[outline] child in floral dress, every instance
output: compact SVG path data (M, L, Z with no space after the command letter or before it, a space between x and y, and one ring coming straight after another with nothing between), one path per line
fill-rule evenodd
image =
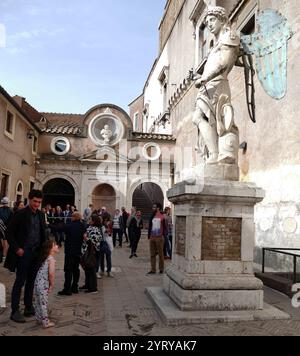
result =
M43 247L41 262L41 266L37 275L34 288L35 302L34 300L35 315L37 322L41 324L45 329L50 328L55 326L55 324L51 322L48 317L48 301L49 293L53 290L55 277L55 262L54 256L59 250L59 248L55 241L48 240L50 241L46 241Z

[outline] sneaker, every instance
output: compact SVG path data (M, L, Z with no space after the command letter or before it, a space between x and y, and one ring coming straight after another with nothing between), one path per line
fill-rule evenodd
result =
M138 258L137 254L134 254L134 257Z
M24 317L20 312L18 309L16 312L12 313L10 319L16 323L18 323L22 324L26 323L26 321Z
M72 296L72 292L67 291L63 290L59 292L58 291L58 296Z
M155 272L151 271L146 274L148 275L153 275L157 273Z
M33 306L31 307L25 307L24 314L25 317L27 318L34 317L35 315L35 311Z
M107 274L108 278L114 278L114 275L109 272Z
M44 330L45 329L48 329L54 327L55 327L55 323L49 321L47 324L43 325Z
M132 259L134 256L135 255L130 255L129 259Z
M102 278L101 274L99 273L97 273L97 279L101 280Z

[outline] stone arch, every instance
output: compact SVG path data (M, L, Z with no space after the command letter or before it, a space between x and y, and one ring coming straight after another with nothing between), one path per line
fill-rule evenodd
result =
M105 104L103 104L97 105L90 109L85 115L84 123L86 124L86 122L89 117L94 111L110 108L115 110L119 112L125 117L127 126L128 126L130 130L133 130L133 124L127 112L120 107L116 105L107 103ZM117 115L113 114L111 114L115 116ZM105 113L104 111L103 113Z
M132 204L133 198L134 193L139 186L146 183L151 183L155 184L160 187L164 197L164 206L167 206L169 202L166 195L169 188L167 185L160 181L154 179L140 178L133 182L129 189L128 193L127 202L127 207L130 208Z
M43 188L47 183L48 182L55 179L62 179L66 181L71 184L73 188L75 193L74 202L78 209L80 209L80 195L77 193L80 192L80 188L77 182L71 177L65 174L56 173L54 174L50 174L45 176L40 180L36 182L36 189L44 190L43 189Z
M17 183L16 187L15 200L16 202L21 201L24 199L24 185L22 181L21 180Z
M68 205L75 205L75 191L71 183L67 180L63 178L56 178L48 181L43 187L43 193L44 197L43 201L43 205L50 205L53 207L59 206L63 209Z
M106 183L101 183L94 187L94 188L91 195L91 198L94 209L98 210L105 206L110 214L114 214L114 212L117 207L117 192L113 185Z

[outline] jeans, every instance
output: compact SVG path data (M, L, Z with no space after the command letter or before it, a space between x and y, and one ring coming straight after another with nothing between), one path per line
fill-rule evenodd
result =
M119 246L122 247L122 243L123 233L121 229L113 229L113 243L114 247L116 247L117 237L118 235L119 242Z
M108 249L105 253L101 252L100 254L100 258L101 270L104 274L105 270L105 256L106 258L107 268L107 272L110 273L112 269L112 255L111 251L108 251Z
M164 256L166 257L170 257L171 259L172 255L172 248L170 239L170 235L168 234L169 235L165 236L164 241Z

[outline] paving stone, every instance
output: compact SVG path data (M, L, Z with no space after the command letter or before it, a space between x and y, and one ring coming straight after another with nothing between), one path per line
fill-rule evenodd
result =
M10 310L0 309L0 335L5 336L23 335L30 336L146 336L198 336L241 335L245 336L282 335L300 336L300 309L292 308L290 299L283 295L267 288L265 295L266 302L292 315L292 320L276 321L254 321L225 324L204 325L200 324L169 327L164 324L145 292L147 287L163 287L163 276L158 274L154 276L145 276L150 268L150 262L147 237L143 237L138 254L139 258L129 259L130 252L128 248L116 249L113 254L113 261L115 278L111 279L106 276L98 281L99 293L94 295L87 295L83 293L69 297L58 297L56 293L62 289L64 280L63 265L64 256L62 250L57 257L58 268L56 277L55 290L50 299L51 317L57 324L55 328L47 330L41 329L32 319L24 325L15 324L9 320ZM0 265L0 281L7 287L7 305L9 306L11 289L14 282L14 275L5 270ZM85 283L82 274L81 279L81 284Z

